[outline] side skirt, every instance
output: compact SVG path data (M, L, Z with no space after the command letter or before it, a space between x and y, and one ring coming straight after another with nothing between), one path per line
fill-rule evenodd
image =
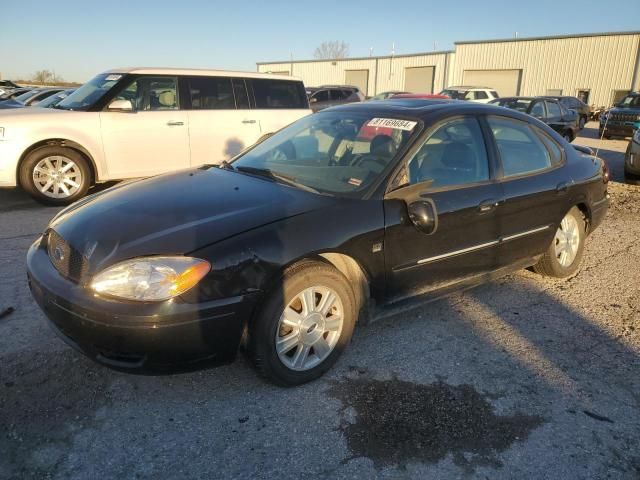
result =
M432 289L425 293L410 297L397 300L381 305L370 305L369 309L368 321L362 323L368 323L410 311L425 305L428 303L441 299L454 293L464 291L507 275L519 270L533 266L538 261L539 256L519 262L493 271L464 278Z

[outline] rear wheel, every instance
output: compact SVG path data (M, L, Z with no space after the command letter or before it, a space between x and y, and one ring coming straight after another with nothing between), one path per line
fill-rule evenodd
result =
M21 186L33 197L42 203L53 205L66 205L82 197L87 193L91 179L91 174L86 160L81 154L74 150L65 147L53 146L38 149L28 154L21 166L19 174Z
M586 225L583 214L577 207L573 207L563 218L549 247L543 256L533 268L537 273L548 276L560 278L568 277L576 273L579 269L584 249L584 244L586 236Z
M281 279L280 283L271 293L249 328L248 352L258 370L272 382L285 386L294 386L317 379L333 365L350 340L354 327L357 309L353 290L343 275L333 267L320 262L305 262L286 272Z

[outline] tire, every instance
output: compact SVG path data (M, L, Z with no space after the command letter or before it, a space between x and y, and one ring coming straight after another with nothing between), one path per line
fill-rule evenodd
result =
M548 249L538 262L533 266L533 270L537 273L547 276L558 278L565 278L576 274L580 266L584 250L584 245L586 237L586 224L583 213L576 207L572 207L570 211L566 214L558 228ZM567 252L561 245L564 241L568 241L572 246L573 258L566 257L562 259L562 252ZM566 237L563 232L569 230L567 226L575 226L575 241Z
M353 332L358 308L352 288L347 280L338 270L323 262L307 261L293 267L285 272L275 288L270 292L248 328L247 352L260 373L273 383L283 386L295 386L317 379L333 366L350 340ZM323 301L331 299L331 292L336 298L326 315L319 314ZM307 297L313 306L305 310L302 300L305 292L313 294L315 288L315 294ZM288 312L287 321L283 323L285 308ZM341 311L343 322L337 328Z
M19 174L20 185L28 194L41 203L49 205L67 205L85 196L91 183L91 172L84 156L72 149L59 146L50 146L37 149L27 155L20 167ZM49 188L45 189L49 184Z
M580 130L584 129L586 122L586 118L581 116L579 120L579 128Z

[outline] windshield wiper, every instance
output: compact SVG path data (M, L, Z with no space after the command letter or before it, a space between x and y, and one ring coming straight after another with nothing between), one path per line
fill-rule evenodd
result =
M223 160L218 166L218 168L234 171L237 169L230 163L227 160Z
M235 170L268 179L272 181L286 184L301 189L315 193L320 193L318 190L300 183L296 181L295 177L272 171L270 169L246 166L239 166L234 168L237 169Z

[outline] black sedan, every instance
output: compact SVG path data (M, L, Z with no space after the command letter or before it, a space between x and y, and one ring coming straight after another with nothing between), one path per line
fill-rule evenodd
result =
M497 105L526 113L544 122L561 135L569 142L572 142L576 137L580 129L579 124L579 114L574 110L570 110L564 107L558 100L542 97L505 97L491 101L491 104Z
M589 119L591 114L591 107L583 102L579 99L575 97L571 96L547 96L547 98L555 99L568 110L574 110L578 113L579 117L578 123L579 125L579 129L583 129L586 123Z
M242 344L261 373L280 385L294 385L313 380L329 369L349 342L357 320L366 321L527 266L544 275L567 278L578 270L588 235L603 221L608 204L606 168L598 158L580 153L544 123L516 111L476 103L439 100L392 100L336 107L299 120L240 155L233 162L204 166L119 186L83 199L59 213L27 253L28 277L32 294L63 339L101 364L127 372L156 373L191 369L232 361Z

